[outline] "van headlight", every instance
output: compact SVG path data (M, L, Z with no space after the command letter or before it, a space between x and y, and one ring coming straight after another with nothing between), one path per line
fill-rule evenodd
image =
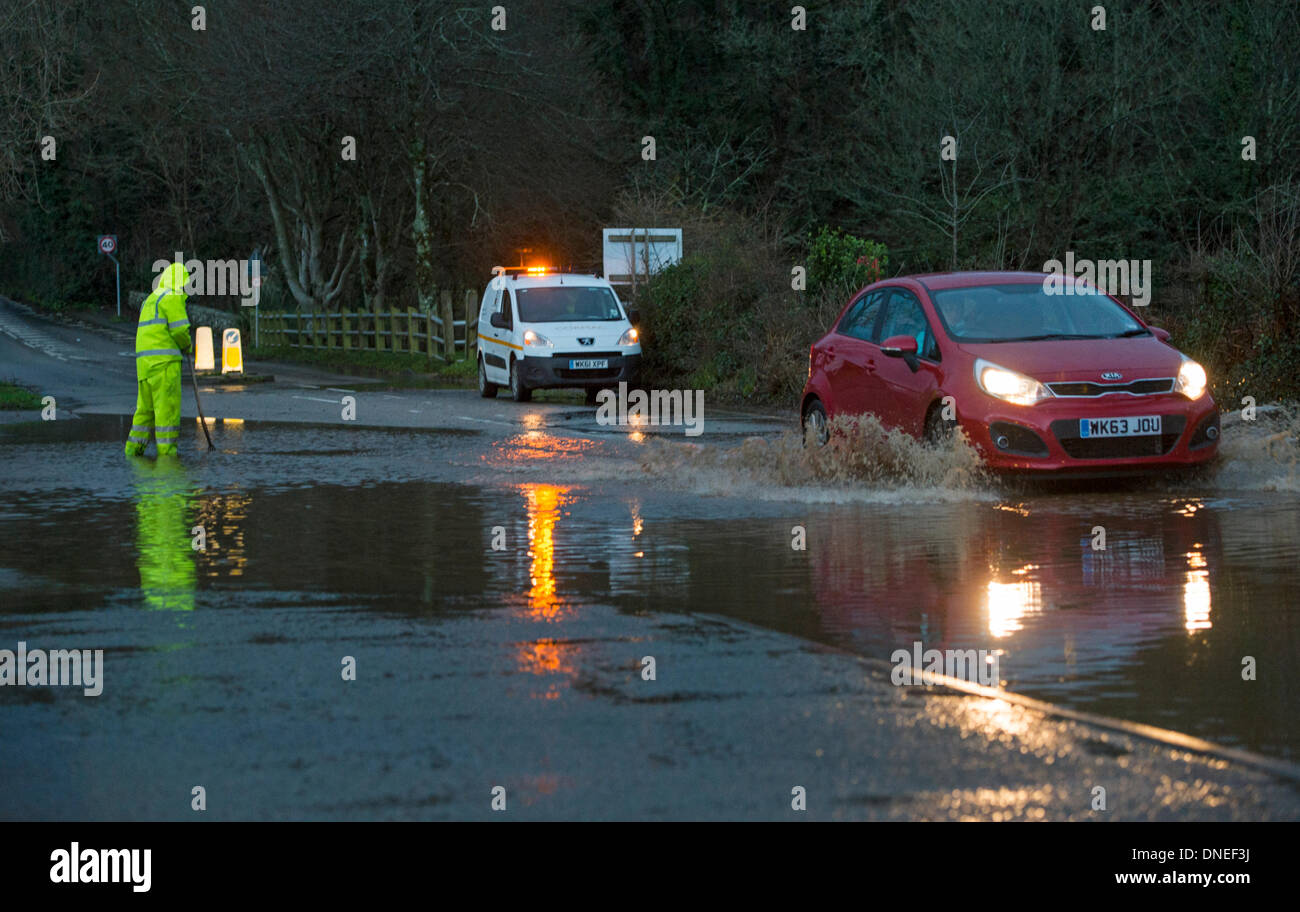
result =
M1043 384L1038 381L1019 373L978 358L975 365L975 374L979 387L990 395L1008 402L1021 405L1032 405L1047 398L1053 398L1051 391Z
M1175 391L1182 394L1191 400L1196 400L1204 393L1207 386L1207 375L1205 369L1197 362L1189 358L1184 357L1179 369L1175 385Z
M548 348L553 347L553 343L546 337L528 328L523 335L523 341L525 346L540 347L544 347Z
M636 328L630 326L620 337L617 343L618 346L625 347L635 345L639 343L639 334Z

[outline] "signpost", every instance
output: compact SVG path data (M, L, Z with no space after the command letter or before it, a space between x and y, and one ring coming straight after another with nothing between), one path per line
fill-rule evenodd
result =
M254 250L248 262L248 266L254 298L254 347L260 346L260 288L263 276L262 262L260 248Z
M634 292L639 278L646 278L681 259L683 254L682 228L605 228L602 233L603 259L603 275L614 285L631 285Z
M120 271L120 264L114 254L117 249L117 235L102 235L97 238L97 246L100 252L112 259L115 264L117 285L117 317L121 318Z

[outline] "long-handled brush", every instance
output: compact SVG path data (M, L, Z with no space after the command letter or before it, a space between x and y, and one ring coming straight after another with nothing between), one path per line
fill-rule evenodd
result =
M197 383L195 362L192 353L190 359L192 384L199 418L208 446L209 450L216 449L211 439L203 413Z

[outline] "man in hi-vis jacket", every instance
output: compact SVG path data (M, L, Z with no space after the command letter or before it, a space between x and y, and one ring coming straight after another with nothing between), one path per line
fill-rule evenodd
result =
M137 404L125 451L128 456L142 455L152 429L155 434L158 456L176 456L180 427L182 354L191 348L189 324L185 308L188 274L182 263L172 263L163 273L154 292L142 303L136 337Z

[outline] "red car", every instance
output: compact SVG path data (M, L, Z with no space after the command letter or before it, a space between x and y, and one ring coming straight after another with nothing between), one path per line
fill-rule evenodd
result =
M1050 287L1043 273L973 272L920 275L880 281L855 293L829 333L811 346L808 377L800 406L805 438L826 443L830 417L873 413L884 424L934 442L959 425L991 468L1056 475L1124 474L1142 469L1200 464L1216 455L1220 422L1203 367L1168 344L1169 333L1149 325L1118 300L1080 281ZM945 417L944 398L953 400L955 421Z

